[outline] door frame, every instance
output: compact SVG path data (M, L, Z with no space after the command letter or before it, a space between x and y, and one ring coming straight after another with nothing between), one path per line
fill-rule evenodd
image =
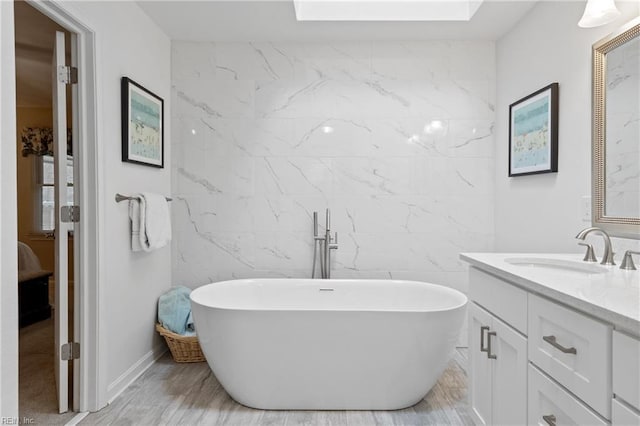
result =
M73 410L82 412L96 411L106 405L106 390L102 384L105 366L100 360L100 348L104 348L100 331L99 301L100 271L99 253L104 252L102 238L104 227L100 212L100 203L102 193L103 171L100 160L105 157L98 143L98 94L96 54L96 34L82 19L67 9L62 1L27 0L30 5L72 33L72 60L79 70L77 88L74 92L74 136L81 140L76 155L79 163L77 192L82 221L75 225L74 246L74 341L81 344L81 358L74 362L74 387ZM2 303L0 307L2 322L0 341L0 376L2 383L0 394L2 416L18 417L18 396L17 365L18 361L17 280L17 260L16 255L17 235L16 207L9 212L0 213L0 228L2 238L0 272L2 279ZM13 3L0 1L1 39L0 52L2 105L0 105L0 116L2 140L14 140L16 132L15 101L15 67L15 51ZM15 174L16 150L14 145L0 144L0 172L9 179L3 177L0 195L4 201L13 200L10 205L16 206L16 189ZM6 94L12 94L13 98L7 102Z
M0 417L18 419L18 304L17 271L17 193L16 170L16 149L14 143L5 143L5 141L14 141L16 136L15 50L14 29L14 15L13 2L0 1L0 176L0 198L3 204L15 207L0 209L0 378Z

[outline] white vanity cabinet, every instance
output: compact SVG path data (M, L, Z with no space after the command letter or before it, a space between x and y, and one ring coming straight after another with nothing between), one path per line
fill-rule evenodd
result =
M478 288L485 290L489 287L493 290L477 296L479 302L487 306L495 312L490 312L475 302L469 305L469 363L472 374L470 378L469 397L472 418L477 424L492 425L517 425L526 423L526 414L527 382L526 378L527 352L527 340L524 335L500 319L498 315L510 316L514 314L519 317L520 313L514 310L514 301L509 296L495 297L496 286L509 285L490 279L477 270L474 274ZM524 300L515 295L515 302Z
M640 425L640 340L618 331L613 331L613 349L612 353L613 361L613 389L614 399L612 403L612 425Z
M497 425L521 425L528 424L545 426L564 425L640 425L640 306L640 300L631 300L631 309L621 315L616 311L608 312L589 300L573 302L560 293L556 299L554 292L565 291L571 284L576 286L578 295L584 290L567 274L563 275L547 289L538 272L529 272L530 276L492 258L490 254L465 255L460 256L473 265L469 270L469 400L471 416L476 424ZM632 297L638 293L638 282L626 270L625 281L619 286L630 285ZM590 291L598 290L591 281Z
M496 424L511 425L524 424L526 420L526 394L527 388L526 375L527 351L526 338L481 307L474 303L469 307L470 334L469 360L472 372L477 372L470 379L469 397L472 414L475 423L489 425Z
M608 422L596 414L587 406L535 366L529 363L528 368L528 424L544 426L563 425L608 425Z
M529 294L528 324L529 336L529 360L563 386L606 418L610 418L611 404L611 345L612 327L575 311L533 294Z

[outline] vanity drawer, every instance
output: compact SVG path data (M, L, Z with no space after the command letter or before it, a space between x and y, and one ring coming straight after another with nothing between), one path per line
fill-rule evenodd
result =
M634 407L640 410L640 341L614 330L613 335L613 393Z
M527 292L505 281L470 266L469 271L469 298L525 335L527 334Z
M612 426L635 426L640 425L640 415L615 399L612 399Z
M528 347L529 360L606 418L611 419L611 359L610 350L612 331L611 327L577 312L537 296L529 294Z
M563 425L605 425L609 423L601 418L576 398L541 372L533 365L529 363L528 372L528 425L548 426L552 424Z

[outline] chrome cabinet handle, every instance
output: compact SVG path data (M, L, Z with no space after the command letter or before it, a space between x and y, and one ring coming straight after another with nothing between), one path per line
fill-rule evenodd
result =
M484 338L485 334L484 332L489 330L489 327L487 326L481 326L480 329L481 338L480 341L480 351L483 352L487 352L488 349L485 346Z
M491 336L495 336L498 334L495 332L488 332L487 335L488 344L487 345L487 357L491 359L497 359L497 357L496 355L491 353Z
M553 415L543 415L542 418L549 426L556 426L556 417Z
M573 347L567 348L561 345L556 341L556 337L552 335L548 336L543 336L543 340L562 352L564 353L577 354L577 351L575 347Z

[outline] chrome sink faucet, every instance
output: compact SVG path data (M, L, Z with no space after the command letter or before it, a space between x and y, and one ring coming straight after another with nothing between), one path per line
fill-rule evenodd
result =
M605 244L604 249L603 258L601 262L602 265L615 265L612 247L611 240L608 234L603 229L596 227L590 227L584 229L577 234L575 238L579 239L584 241L587 235L593 232L602 236Z

